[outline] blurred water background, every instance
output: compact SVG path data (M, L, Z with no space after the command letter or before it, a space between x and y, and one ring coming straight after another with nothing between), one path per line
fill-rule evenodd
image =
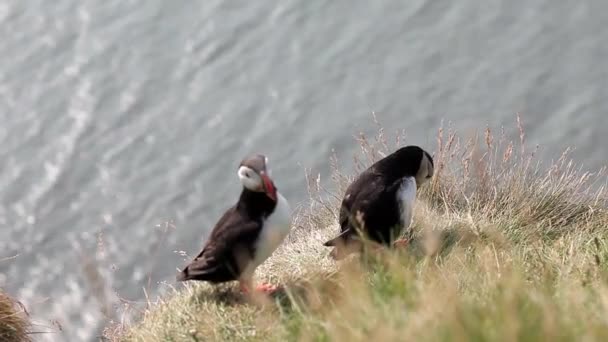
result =
M62 328L61 332L36 336L39 341L94 341L105 323L103 300L114 301L112 291L96 288L95 279L102 277L108 286L127 300L142 301L145 287L155 296L164 280L172 285L176 268L184 265L181 249L195 255L212 224L240 191L234 171L245 154L258 151L268 154L277 185L294 207L306 199L304 168L311 168L327 179L332 149L346 161L358 148L352 137L359 132L375 133L372 111L389 131L405 129L409 142L433 149L438 125L449 122L463 133L504 125L510 135L516 131L515 113L521 113L530 145L541 144L541 158L554 160L566 146L576 146L574 158L593 170L606 164L608 87L608 1L492 0L482 1L378 0L370 1L290 0L258 1L64 0L0 0L0 259L17 255L15 259L0 261L0 286L25 303L38 323ZM114 307L104 308L113 315Z

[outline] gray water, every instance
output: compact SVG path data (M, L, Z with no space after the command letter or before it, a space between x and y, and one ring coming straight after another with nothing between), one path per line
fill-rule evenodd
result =
M410 142L433 149L440 121L451 122L462 132L504 125L513 133L517 111L523 116L530 145L541 144L541 157L555 159L566 146L576 146L575 159L591 169L605 165L608 127L605 123L608 102L608 1L509 0L417 1L386 0L362 1L282 1L40 0L0 0L0 258L19 256L0 262L0 286L27 305L41 332L61 326L63 331L37 336L38 340L93 341L106 320L99 299L115 303L110 312L122 306L111 293L140 302L147 287L153 296L173 281L176 268L185 265L177 250L194 255L222 210L234 201L240 189L234 171L245 154L259 150L269 156L277 185L294 207L306 199L304 168L312 168L328 179L328 159L333 148L343 159L349 159L357 148L352 136L360 131L373 133L372 111L389 130L405 129ZM98 268L108 288L105 293L96 286L94 268Z

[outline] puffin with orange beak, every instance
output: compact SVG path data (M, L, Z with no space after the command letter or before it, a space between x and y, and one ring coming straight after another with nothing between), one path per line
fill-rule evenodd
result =
M255 154L246 158L240 163L237 174L243 187L237 203L228 209L216 224L202 250L177 276L178 281L196 280L209 282L215 284L238 280L243 292L249 292L253 284L253 275L256 268L268 259L289 233L291 226L291 209L286 199L280 194L271 178L268 166L268 158L260 154ZM270 293L276 290L276 286L268 284L261 284L256 289L263 292Z

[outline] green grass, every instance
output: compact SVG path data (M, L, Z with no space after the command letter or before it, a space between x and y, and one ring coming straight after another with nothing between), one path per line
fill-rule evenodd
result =
M353 172L343 173L336 158L332 159L334 191L323 190L317 177L308 176L310 205L299 213L288 241L256 272L259 279L287 285L286 291L275 298L241 298L233 286L218 288L196 284L181 286L171 293L151 302L134 324L113 324L106 329L106 337L113 341L285 341L494 341L608 341L608 202L604 192L605 173L584 173L570 162L567 154L547 167L540 167L533 154L523 149L525 137L520 124L520 141L514 143L487 130L484 138L461 139L453 132L440 130L434 153L436 169L432 182L421 188L414 218L416 239L407 250L397 251L382 250L336 264L329 258L322 242L337 232L336 215L341 195L352 176L393 148L389 148L382 130L374 140L358 139L362 149Z

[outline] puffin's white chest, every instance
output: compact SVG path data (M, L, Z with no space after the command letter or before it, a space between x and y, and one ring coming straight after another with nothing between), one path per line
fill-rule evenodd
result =
M400 203L401 215L401 222L403 226L403 229L407 229L410 225L412 220L414 209L417 188L415 179L412 177L406 177L403 181L397 193L397 199Z
M284 240L289 233L291 228L291 209L286 199L279 193L277 193L277 204L272 214L264 221L262 230L256 242L254 258L248 266L246 273L252 274L257 266L263 263L278 247Z

